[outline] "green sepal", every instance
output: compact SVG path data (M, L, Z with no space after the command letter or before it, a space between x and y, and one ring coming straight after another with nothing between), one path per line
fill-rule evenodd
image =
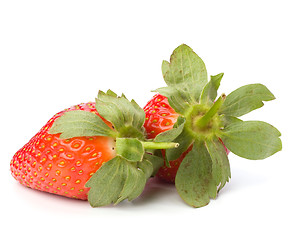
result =
M217 187L212 175L212 160L204 142L195 142L194 146L190 152L186 156L181 163L177 172L175 180L175 184L178 192L182 199L188 204L194 207L200 207L204 206L208 204L211 198L215 198L217 194Z
M153 92L157 92L166 97L167 97L170 106L174 109L176 113L183 114L185 114L190 105L196 103L194 99L192 99L192 96L186 84L181 83L173 86L171 86L159 88L153 91Z
M197 101L199 100L200 94L204 86L207 82L207 73L205 65L201 58L188 46L184 44L182 44L174 50L170 58L170 63L163 61L162 67L162 71L164 79L168 86L175 85L182 83L187 83L191 88L187 90L191 91L193 98Z
M122 191L121 191L118 199L115 203L115 205L126 199L130 200L131 201L136 198L142 193L145 186L147 180L146 178L146 174L139 168L132 164L128 163L124 163L124 172L125 180L124 185Z
M130 101L123 95L120 97L116 96L112 91L105 93L100 90L96 99L96 108L99 114L107 120L111 122L115 128L120 134L121 137L135 137L139 139L144 139L144 129L143 125L145 120L145 114L142 108L139 107L134 100Z
M182 132L174 141L178 143L179 143L179 147L175 149L167 149L166 152L166 158L168 161L172 161L178 159L190 146L193 142L194 140L191 133L188 128L184 127Z
M122 157L118 156L107 162L89 179L85 186L86 187L90 188L88 196L88 201L92 207L99 207L109 205L113 203L115 205L126 199L131 201L137 198L143 191L145 186L148 179L156 174L160 167L163 166L163 159L157 156L151 154L145 153L142 161L138 162L130 162Z
M259 121L235 121L224 128L220 133L220 137L225 145L230 151L239 156L245 158L253 160L264 159L274 154L282 149L282 143L280 138L281 134L276 128L269 124L265 122Z
M124 165L127 163L119 157L116 157L111 160L102 165L102 166L88 181L85 185L85 187L90 188L88 196L88 200L91 206L94 207L106 206L117 201L123 188L125 180L124 171Z
M220 110L220 114L223 114L231 116L238 117L248 113L263 106L264 105L263 101L267 101L274 100L275 98L273 94L268 90L268 88L261 84L250 84L241 87L230 93L226 98Z
M222 128L223 128L231 124L239 122L242 122L242 120L238 118L230 116L225 115L221 115L220 118Z
M60 138L64 139L76 137L91 136L104 136L117 137L118 133L106 125L104 121L100 117L94 113L86 111L79 110L70 111L66 112L60 117L56 119L53 125L49 131L50 134L56 134L61 133Z
M143 160L137 163L137 167L143 171L145 175L146 179L148 179L152 176L153 172L154 168L153 170L153 166L152 162L151 162L145 158Z
M152 171L150 175L151 177L155 176L155 175L162 166L163 166L164 162L161 152L161 150L157 150L156 152L155 150L155 154L153 154L145 152L142 163L141 161L138 165L145 173L145 170L141 166L143 162L147 161L151 163L152 165ZM148 170L146 171L147 173L148 171Z
M176 123L177 124L174 124L173 128L164 132L158 134L153 140L155 142L171 142L175 140L182 132L185 124L185 118L181 117L179 117Z
M207 83L207 73L206 68L204 63L201 59L191 48L184 44L182 44L174 50L170 58L170 63L166 61L163 61L162 66L162 72L164 79L168 86L163 88L157 89L158 92L167 97L170 105L177 113L184 114L186 110L190 105L198 102L201 94L202 90Z
M225 186L226 182L228 182L231 176L230 165L227 154L224 147L219 139L215 138L215 139L206 141L206 146L212 160L212 176L216 186L218 186L218 192Z
M145 173L141 169L137 167L136 163L129 162L121 157L116 157L111 160L102 165L102 166L88 181L85 185L85 187L90 188L88 196L88 201L92 207L99 207L108 205L113 203L116 204L126 199L130 200L130 201L138 197L142 192L145 186L146 180Z
M109 89L110 90L107 90L106 94L110 96L115 97L115 98L119 96L116 94L116 93Z
M146 183L149 178L154 176L159 169L163 164L163 159L160 158L156 156L146 153L145 152L144 159L136 164L138 166L128 165L126 169L127 173L125 174L127 175L123 190L122 191L119 198L116 202L115 204L117 204L127 198L130 202L131 201L138 197L143 191Z
M117 156L120 156L131 162L136 162L141 161L145 152L144 148L142 144L138 139L134 138L116 138L116 152Z
M217 194L224 186L231 176L229 161L224 147L218 138L213 139L200 142L199 141L195 142L193 148L186 156L181 163L176 176L175 183L178 193L185 202L194 207L201 207L207 205L211 198L216 198Z
M217 91L220 85L221 80L224 74L225 73L220 73L220 74L213 76L211 76L211 80L206 84L202 92L200 99L200 103L202 104L206 104L211 103L216 99L217 95Z

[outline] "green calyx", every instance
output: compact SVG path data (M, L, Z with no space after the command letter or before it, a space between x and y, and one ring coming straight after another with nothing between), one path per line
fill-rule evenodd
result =
M119 96L110 90L105 93L100 91L96 100L96 110L101 116L112 124L111 128L96 114L91 112L78 110L65 112L62 116L56 119L49 132L51 134L60 134L60 138L86 137L93 136L105 136L113 138L116 143L115 149L116 153L115 157L104 164L101 167L90 179L85 186L90 188L88 199L92 207L98 207L111 204L112 203L116 204L126 199L131 201L139 196L142 192L148 179L156 173L163 164L163 158L153 154L155 149L166 149L179 147L177 143L172 142L180 132L173 132L168 136L159 137L162 141L147 140L144 127L145 115L143 109L138 106L134 100L130 101L123 95Z
M200 129L212 128L215 124L214 117L217 113L223 103L225 99L225 94L222 95L222 96L218 98L218 99L206 113L200 118L196 120L194 125L196 126Z
M215 198L218 193L230 179L230 167L228 158L223 144L232 152L241 157L254 160L267 158L282 149L281 136L280 132L270 124L260 121L242 121L239 117L264 105L264 101L275 100L274 96L263 84L250 84L239 88L226 96L223 94L217 99L217 93L223 73L211 77L208 82L206 66L201 59L189 46L183 44L174 50L169 62L163 60L162 67L162 73L167 86L154 90L168 98L169 105L180 115L178 121L182 121L183 127L178 136L171 140L180 144L179 148L166 150L166 160L171 161L176 159L193 144L192 149L183 160L178 170L175 181L177 190L181 197L191 206L199 207L207 205L211 198ZM175 128L181 125L177 123Z
M185 127L191 134L193 139L198 140L210 140L214 138L222 126L222 123L220 117L217 113L221 106L225 98L225 95L222 95L212 106L208 106L208 104L196 104L191 107L188 114L185 115L186 122Z

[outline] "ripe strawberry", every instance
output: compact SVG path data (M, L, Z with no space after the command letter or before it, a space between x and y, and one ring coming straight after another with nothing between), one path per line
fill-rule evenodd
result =
M144 127L145 115L142 109L132 99L131 103L123 94L120 98L110 90L106 93L100 91L95 103L91 102L74 106L56 114L44 125L38 133L13 156L10 165L12 176L23 185L35 189L68 197L86 200L94 207L107 205L112 203L117 204L125 199L132 200L141 194L149 177L153 176L162 165L163 159L146 152L145 149L159 149L176 147L176 143L166 142L160 142L156 143L146 140Z
M167 131L172 129L179 115L175 112L173 108L171 108L168 102L168 99L160 94L156 94L145 106L144 109L146 116L144 126L146 130L148 138L155 138L159 133ZM192 145L177 159L169 162L170 166L163 165L159 170L156 175L166 182L170 183L174 183L177 171L182 161L187 154L192 149ZM224 146L228 155L229 150ZM164 156L164 151L162 151L162 152Z
M67 112L75 110L89 111L99 115L95 108L95 103L90 102L77 105L60 112L53 116L30 141L21 148L14 156L10 165L12 174L15 179L21 183L31 188L64 196L86 200L89 188L85 188L85 184L92 175L106 162L116 156L114 138L104 136L82 137L77 137L69 139L60 139L58 134L50 134L48 133L55 120ZM111 127L112 125L106 120L106 124Z

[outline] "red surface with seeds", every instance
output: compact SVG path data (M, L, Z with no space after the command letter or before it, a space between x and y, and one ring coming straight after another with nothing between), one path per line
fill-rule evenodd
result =
M146 116L144 126L146 130L148 138L151 139L158 135L160 133L168 130L172 128L178 117L178 115L170 106L168 102L167 98L159 94L157 94L145 105L144 109Z
M171 108L168 102L167 98L157 93L146 105L144 108L145 114L146 116L144 126L146 130L148 138L151 139L155 137L160 133L171 129L177 120L179 115ZM186 152L178 159L170 162L170 167L162 166L156 175L166 182L174 183L177 170L184 157L186 156L187 152Z
M89 178L100 168L103 163L111 159L115 156L114 145L115 143L113 138L100 136L94 137L82 137L67 139L60 139L59 134L55 135L47 134L55 120L67 111L78 110L89 111L98 114L95 108L95 103L87 103L75 106L58 113L51 118L31 140L18 151L16 153L10 163L11 172L14 178L22 184L28 187L39 190L69 197L87 200L88 188L83 187ZM108 126L112 125L104 120Z

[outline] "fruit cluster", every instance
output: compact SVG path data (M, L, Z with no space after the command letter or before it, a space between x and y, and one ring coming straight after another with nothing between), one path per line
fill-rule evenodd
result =
M224 73L208 77L205 64L191 48L183 44L174 50L169 61L162 61L162 73L167 86L155 90L157 93L142 110L134 100L129 101L123 93L120 97L110 89L106 92L99 91L96 101L71 107L54 115L29 142L16 152L10 163L11 175L24 186L76 199L88 200L93 208L118 203L126 199L131 201L137 198L142 192L148 179L156 175L164 181L174 183L179 194L184 201L191 206L200 207L207 205L211 199L215 198L231 177L228 155L229 151L241 157L254 160L267 158L282 149L279 131L270 124L260 121L243 121L239 117L263 106L263 102L275 99L274 95L262 84L250 84L239 88L227 95L218 96L217 92Z

